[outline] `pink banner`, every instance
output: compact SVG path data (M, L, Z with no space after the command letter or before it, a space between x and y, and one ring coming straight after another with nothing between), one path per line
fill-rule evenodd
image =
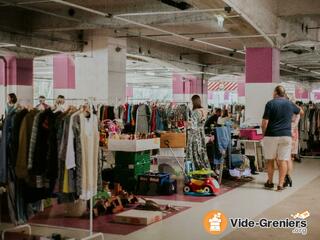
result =
M199 94L206 93L207 91L207 82L202 83L202 80L192 75L187 75L173 74L172 80L173 82L173 94Z
M280 50L273 48L246 48L246 54L245 65L246 83L266 83L279 82L280 74Z
M298 86L296 86L295 91L295 98L300 99L309 99L309 91L306 89L302 87Z
M126 97L130 97L129 98L133 97L133 87L129 86L127 86L126 89Z
M0 85L15 85L28 86L32 86L33 84L33 59L24 59L16 58L15 56L11 55L12 56L7 56L5 57L7 62L7 78L5 78L5 65L4 61L0 60ZM6 81L4 80L7 79Z
M238 90L237 88L238 93L238 97L245 97L245 83L243 82L239 82L238 85Z
M316 100L320 100L320 92L313 92L314 99Z
M224 93L224 100L229 100L230 96L230 92L226 91Z
M75 89L75 67L73 59L68 55L66 54L58 54L60 55L55 55L53 58L53 88L56 89Z

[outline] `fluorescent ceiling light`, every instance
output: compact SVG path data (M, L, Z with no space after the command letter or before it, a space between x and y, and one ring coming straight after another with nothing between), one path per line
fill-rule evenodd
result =
M9 44L4 43L0 43L0 48L7 47L13 47L17 46L15 44L11 44L7 43Z
M153 72L146 72L145 75L150 76L155 76L155 73Z

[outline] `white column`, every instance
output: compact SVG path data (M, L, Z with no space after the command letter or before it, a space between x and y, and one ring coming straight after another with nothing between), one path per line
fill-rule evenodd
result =
M120 103L124 103L126 99L126 40L113 39L97 33L88 38L88 45L86 45L83 52L74 54L73 60L74 58L75 83L74 87L61 89L54 89L54 97L60 94L65 96L66 98L85 99L93 97L103 103L113 105Z

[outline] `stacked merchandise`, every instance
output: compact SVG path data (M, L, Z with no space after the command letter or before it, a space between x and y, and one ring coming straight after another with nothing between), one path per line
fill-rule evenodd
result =
M49 109L41 111L33 109L18 109L8 114L5 119L3 129L1 141L0 172L0 183L6 186L8 197L8 204L11 221L16 224L23 224L33 213L43 209L43 199L58 196L59 202L72 202L77 199L87 200L94 196L97 192L99 177L98 169L99 161L99 138L97 117L88 107L84 107L80 110L71 107L65 112L58 111L56 112Z
M300 134L299 132L300 141L299 139L301 152L303 154L311 153L309 154L315 153L319 153L320 151L319 147L320 145L320 104L314 104L310 102L308 105L304 105L303 108L305 114L304 115L301 119L299 124L299 128Z
M117 151L115 154L115 169L114 167L115 182L120 183L123 187L129 191L134 191L137 181L139 175L142 175L150 171L150 151L132 152L125 152Z

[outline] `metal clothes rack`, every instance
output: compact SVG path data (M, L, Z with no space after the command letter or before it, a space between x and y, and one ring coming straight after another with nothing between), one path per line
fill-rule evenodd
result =
M91 197L90 200L90 219L89 236L85 238L82 239L84 240L95 239L95 238L99 237L102 239L104 239L104 235L101 233L97 233L93 234L93 197ZM90 97L88 98L71 98L67 99L67 98L64 100L74 100L83 101L87 101L89 105L93 105L93 102L98 100L94 97ZM18 230L22 228L28 228L29 232L29 235L31 235L31 228L29 224L24 224L26 225L20 225L14 228L6 229L8 230L3 231L2 235L2 239L4 239L3 237L5 232L7 231L14 230ZM100 99L97 101L104 101L107 99ZM91 177L93 177L92 174ZM19 99L22 100L24 99ZM47 100L49 100L48 98Z

